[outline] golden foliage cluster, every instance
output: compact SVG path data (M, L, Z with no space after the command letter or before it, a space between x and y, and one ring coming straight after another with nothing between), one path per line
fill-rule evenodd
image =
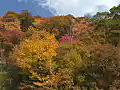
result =
M20 27L20 25L13 22L6 23L2 22L0 24L0 28L6 30L11 31L15 31L16 32L21 30Z
M19 67L24 70L28 70L28 73L30 73L29 78L30 76L31 80L36 80L39 82L33 82L34 85L39 86L51 85L51 80L55 79L54 78L54 68L55 62L53 61L53 57L57 55L56 49L57 49L59 45L57 41L54 36L55 35L52 35L45 31L34 31L34 33L29 38L22 42L21 43L20 45L15 47L13 53L14 61L16 66ZM43 83L40 82L42 81ZM47 74L44 74L45 73Z
M29 68L31 67L30 63L37 62L41 60L46 60L50 61L54 55L55 57L57 53L56 54L56 49L58 46L58 44L54 36L44 31L41 31L39 32L34 33L31 37L27 39L19 45L20 46L15 47L14 52L13 54L16 59L15 59L17 63L18 66L28 68L29 66Z

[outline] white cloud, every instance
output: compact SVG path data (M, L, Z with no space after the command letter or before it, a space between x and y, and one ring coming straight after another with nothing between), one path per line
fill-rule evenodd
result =
M36 1L40 4L38 5L40 5L44 7L47 7L55 9L57 11L57 15L64 15L71 14L75 16L82 16L86 13L90 13L94 14L98 11L102 11L106 10L104 11L108 10L107 11L114 6L118 5L119 4L119 0L33 0ZM43 1L47 1L43 3L40 2ZM19 0L22 1L24 0Z

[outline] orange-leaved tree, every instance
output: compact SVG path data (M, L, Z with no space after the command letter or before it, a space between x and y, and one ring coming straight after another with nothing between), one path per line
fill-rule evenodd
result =
M30 74L28 74L32 81L33 80L37 80L37 82L34 82L32 83L38 86L44 86L53 84L51 82L51 78L55 77L54 76L54 69L55 61L54 63L53 58L57 55L56 50L57 46L58 48L58 43L53 35L52 35L45 31L37 31L33 33L32 36L27 39L20 44L20 45L15 47L13 53L13 54L15 65L23 70L27 71Z

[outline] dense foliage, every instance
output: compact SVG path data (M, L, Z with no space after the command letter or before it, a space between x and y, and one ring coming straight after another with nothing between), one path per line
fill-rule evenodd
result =
M89 90L93 89L95 90L99 89L110 90L111 87L114 90L120 90L120 56L119 58L120 52L120 41L119 43L120 37L120 14L119 16L120 10L120 6L110 8L110 12L98 12L92 19L85 17L78 17L76 18L71 15L65 16L55 16L51 18L36 18L32 16L28 11L22 14L18 14L14 12L9 12L1 19L0 26L0 56L1 60L0 62L1 66L0 68L1 72L0 74L2 78L1 81L5 83L0 83L0 88L9 85L15 86L19 85L19 90L29 90L33 89L38 90L78 90L85 89ZM9 79L13 81L12 83L9 83ZM12 86L9 90L13 90Z

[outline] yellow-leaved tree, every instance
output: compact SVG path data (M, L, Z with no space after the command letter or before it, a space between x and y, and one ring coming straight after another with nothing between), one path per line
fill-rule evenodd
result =
M49 84L50 85L52 84L51 79L54 78L54 68L55 62L53 60L54 56L58 55L57 54L56 51L56 47L57 49L59 45L57 41L54 36L45 31L37 31L33 33L32 36L25 40L26 41L21 42L21 44L20 45L15 47L13 51L13 55L15 64L16 66L21 68L23 70L27 70L28 74L29 72L29 78L30 76L31 80L37 80L37 82L34 82L32 83L38 86L45 86Z

